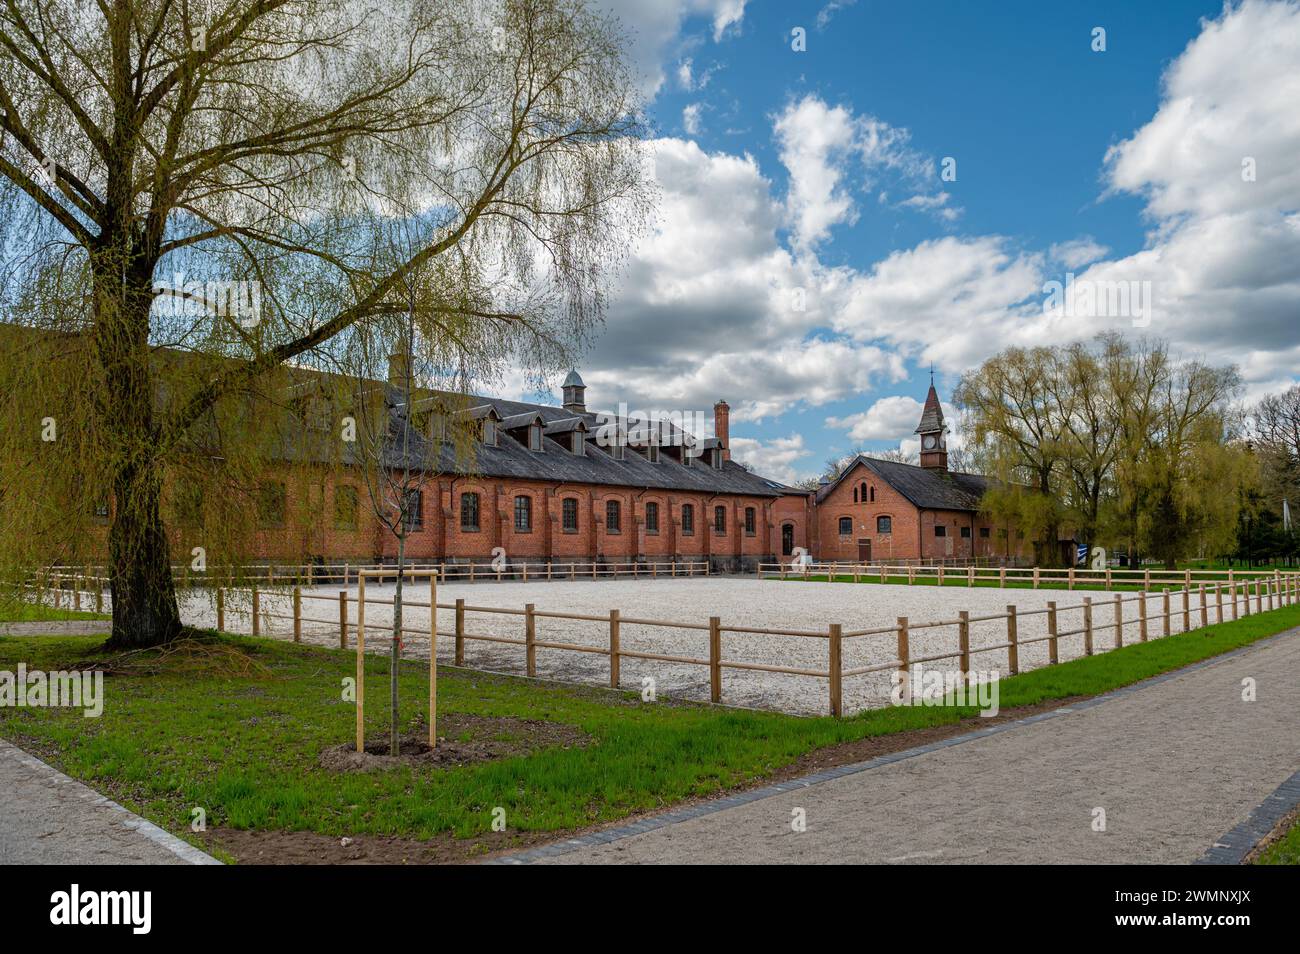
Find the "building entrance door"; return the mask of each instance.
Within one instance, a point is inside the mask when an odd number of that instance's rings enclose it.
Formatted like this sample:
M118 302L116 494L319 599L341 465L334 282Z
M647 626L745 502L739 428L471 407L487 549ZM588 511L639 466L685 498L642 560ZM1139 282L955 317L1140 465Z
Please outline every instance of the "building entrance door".
M858 561L861 563L871 563L871 539L859 539L858 544Z

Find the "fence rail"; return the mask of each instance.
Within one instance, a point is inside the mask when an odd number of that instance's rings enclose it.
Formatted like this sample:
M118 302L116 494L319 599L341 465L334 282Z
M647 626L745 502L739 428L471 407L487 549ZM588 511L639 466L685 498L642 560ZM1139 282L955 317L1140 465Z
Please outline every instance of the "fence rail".
M915 621L899 616L893 626L844 630L842 623L830 623L823 629L775 629L725 625L716 614L702 620L664 620L624 616L617 607L601 615L538 610L532 603L519 608L467 604L464 598L438 603L435 588L441 580L441 568L407 569L408 582L428 581L429 600L403 598L402 606L431 610L428 627L401 626L398 636L429 639L432 671L438 637L453 639L455 665L464 666L466 643L479 642L523 647L525 673L536 677L538 650L605 655L609 660L609 686L620 688L620 660L635 659L708 667L711 702L723 701L723 670L753 671L827 680L827 698L830 715L843 715L843 679L894 670L906 676L917 664L955 660L964 683L973 676L972 658L1001 653L1008 674L1020 673L1020 650L1027 645L1048 642L1048 666L1060 662L1060 639L1082 636L1084 656L1095 654L1098 638L1109 632L1112 646L1119 649L1135 625L1137 642L1171 634L1175 618L1182 633L1218 623L1295 604L1300 598L1300 572L1257 573L1251 578L1193 582L1176 591L1142 589L1127 597L1117 592L1100 601L1084 595L1079 603L1024 609L1008 603L1004 612L974 616L962 610L956 618ZM246 598L252 636L263 635L265 620L290 621L293 641L301 641L303 622L337 628L340 648L357 647L359 660L369 638L380 643L393 638L392 625L366 622L366 606L393 606L395 599L367 595L365 583L392 575L391 567L360 571L356 593L341 588L337 595L307 592L299 585L291 587L291 613L273 612L262 604L267 591L257 586L214 588L217 630L227 631L229 597ZM826 640L826 668L773 664L726 656L723 635L737 634ZM620 631L625 624L708 635L699 655L625 649ZM102 609L102 578L75 575L51 578L52 587L33 586L35 600L59 606L64 595L79 609L87 592L96 598L96 609ZM601 646L538 638L538 620L591 622L607 626L607 638ZM889 638L896 648L891 657L859 666L844 666L845 643L866 638ZM467 615L516 617L523 631L513 636L470 631ZM913 635L955 629L956 642L938 652L914 653L911 647ZM991 643L971 644L971 627L979 623L996 623L1004 634ZM1021 636L1020 624L1027 618L1046 615L1047 633L1037 636ZM303 613L304 602L337 603L337 619ZM451 611L454 627L439 631L437 610ZM1100 622L1094 615L1110 603L1111 622ZM1125 620L1124 606L1137 604L1136 620Z
M1150 591L1154 585L1180 585L1187 589L1197 581L1231 583L1268 577L1277 579L1300 571L1285 571L1275 568L1185 569L1181 570L1112 568L1096 569L997 566L991 567L968 566L955 568L942 563L927 565L886 561L866 563L817 562L805 564L785 563L759 563L756 571L760 577L787 579L826 576L828 581L879 582L905 578L909 585L933 581L938 585L973 585L996 582L1000 587L1029 585L1032 589L1063 584L1070 591L1080 585L1138 587Z

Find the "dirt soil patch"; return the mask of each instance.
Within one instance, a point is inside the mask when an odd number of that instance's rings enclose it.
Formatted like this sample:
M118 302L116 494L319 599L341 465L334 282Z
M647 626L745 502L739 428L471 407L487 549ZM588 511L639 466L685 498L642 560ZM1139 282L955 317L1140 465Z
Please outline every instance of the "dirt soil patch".
M400 737L400 755L391 756L389 736L376 734L366 739L364 752L357 752L354 742L328 748L318 757L320 766L334 772L363 772L390 769L398 766L427 767L459 766L525 755L545 748L582 746L591 741L591 737L575 726L548 721L460 714L450 714L438 720L438 746L430 749L426 728Z
M344 838L305 832L274 831L270 832L212 828L207 839L243 864L443 864L470 863L605 829L624 826L640 818L692 804L703 803L741 791L764 786L954 737L988 726L1019 719L1075 703L1087 697L1077 696L1002 711L995 718L974 717L950 724L858 739L810 752L791 763L751 781L719 792L679 802L660 810L633 813L615 821L580 828L535 832L490 832L462 840L444 834L427 841L391 836L360 835ZM440 727L462 719L467 721L535 724L526 720L496 719L455 715L440 721ZM368 743L366 759L387 758L386 739ZM548 723L539 724L573 732L573 727ZM372 745L383 755L370 755ZM410 764L421 764L417 753ZM356 757L354 747L345 747Z

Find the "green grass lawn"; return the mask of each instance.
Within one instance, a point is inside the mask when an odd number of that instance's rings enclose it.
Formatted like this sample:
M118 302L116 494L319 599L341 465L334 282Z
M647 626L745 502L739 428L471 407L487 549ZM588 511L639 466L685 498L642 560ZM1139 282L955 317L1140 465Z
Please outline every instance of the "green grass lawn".
M21 602L0 602L0 622L54 621L71 620L85 620L108 619L108 615L89 612L58 609L43 605Z
M1284 865L1291 866L1300 865L1300 820L1297 820L1283 837L1271 845L1256 859L1255 864L1264 865Z
M439 671L440 719L451 713L543 720L575 726L590 737L586 745L547 748L502 760L445 768L402 766L366 774L334 774L317 765L320 751L353 738L355 707L342 699L341 680L354 672L354 653L263 639L222 635L212 639L211 653L154 658L157 673L107 676L103 718L86 719L79 710L0 708L0 734L175 833L187 836L191 809L204 807L209 826L316 832L329 835L384 834L426 839L447 831L464 838L489 831L494 806L504 807L513 831L559 831L607 821L753 782L819 748L871 736L949 723L977 714L974 708L904 707L875 710L845 719L797 717L676 702L643 703L635 693L566 686L452 669ZM1279 610L1003 679L1000 703L1004 710L1043 701L1102 692L1226 651L1300 623L1300 606ZM102 658L101 637L27 637L0 637L0 670L24 663L50 671ZM412 663L401 670L402 723L411 730L421 727L427 691L427 664ZM387 682L387 659L367 659L367 723L369 733L383 733Z

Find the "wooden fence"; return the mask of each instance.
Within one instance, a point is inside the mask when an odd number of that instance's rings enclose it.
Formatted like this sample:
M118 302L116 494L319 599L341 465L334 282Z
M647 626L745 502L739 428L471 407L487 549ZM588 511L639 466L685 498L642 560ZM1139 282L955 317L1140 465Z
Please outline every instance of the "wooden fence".
M1149 591L1156 585L1191 587L1198 582L1223 582L1231 585L1238 581L1268 578L1279 580L1285 575L1296 572L1271 568L1263 569L1185 570L1107 568L1099 569L1020 567L985 567L969 566L954 568L943 564L923 565L889 562L855 563L822 562L809 564L759 563L757 573L765 578L798 579L823 576L830 582L885 582L905 579L908 585L932 583L939 585L996 585L1037 589L1041 587L1074 589L1081 585L1089 586L1139 588Z
M972 657L1002 652L1008 674L1020 673L1020 649L1029 644L1048 642L1048 665L1060 662L1060 639L1081 635L1084 655L1092 655L1099 636L1110 632L1112 647L1123 647L1129 625L1137 626L1137 642L1172 634L1172 620L1180 618L1182 632L1236 619L1294 604L1300 599L1300 572L1278 573L1246 580L1200 582L1175 591L1139 591L1129 597L1118 593L1097 602L1085 595L1080 603L1062 606L1050 600L1044 608L1023 610L1009 603L1004 612L973 616L965 610L953 618L918 622L899 616L893 625L853 630L834 622L821 629L795 630L725 625L718 615L692 621L673 621L624 616L617 608L600 615L537 610L531 602L521 609L469 604L463 599L437 603L438 568L407 572L412 589L422 577L429 584L429 600L402 598L404 606L431 610L429 626L417 629L403 625L399 635L430 639L431 693L436 691L436 644L439 637L453 640L455 665L464 666L466 643L474 641L521 647L526 675L536 677L538 651L577 652L608 657L609 686L620 688L620 661L634 659L708 667L711 702L722 703L724 669L752 671L827 680L828 711L835 716L843 714L843 680L890 670L906 674L916 664L955 660L964 680L973 672ZM333 595L305 592L300 585L291 587L290 613L276 613L261 604L266 591L258 587L215 587L216 629L226 632L228 594L247 595L252 636L262 636L265 619L287 620L292 626L292 640L301 642L303 622L337 628L339 648L356 647L359 710L364 691L362 661L368 639L392 640L391 623L383 628L366 622L366 606L395 604L393 599L367 596L365 582L391 573L390 567L362 570L355 595L346 588ZM826 668L780 666L724 656L724 635L737 634L824 640ZM699 656L629 650L621 641L621 627L631 625L662 628L700 634L703 651ZM581 621L603 624L609 635L602 646L539 638L539 620ZM844 667L845 642L870 637L889 639L897 651L889 658L858 667ZM523 631L514 636L472 632L466 623L468 614L516 617ZM915 655L910 648L913 634L948 628L956 642L943 652ZM52 596L56 607L64 593L80 608L85 577L64 577L60 586L36 597ZM971 645L971 626L980 623L996 623L1005 636L992 643ZM1019 626L1026 618L1046 616L1045 635L1022 637ZM337 604L337 617L306 615L304 602ZM437 630L434 608L452 611L453 629ZM1131 624L1125 620L1124 605L1137 604L1137 617ZM1098 622L1094 615L1111 604L1111 622Z

